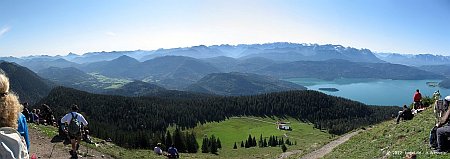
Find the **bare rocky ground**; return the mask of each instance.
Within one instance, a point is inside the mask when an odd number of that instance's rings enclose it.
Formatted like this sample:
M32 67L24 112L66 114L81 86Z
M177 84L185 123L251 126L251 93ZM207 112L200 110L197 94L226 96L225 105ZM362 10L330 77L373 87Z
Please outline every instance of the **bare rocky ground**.
M30 146L30 157L35 154L37 158L44 159L67 159L71 158L69 151L71 150L71 146L69 142L60 141L58 137L51 138L46 135L38 129L33 127L29 127L29 136L31 145ZM78 158L105 158L107 159L112 158L111 156L104 154L87 147L80 145Z

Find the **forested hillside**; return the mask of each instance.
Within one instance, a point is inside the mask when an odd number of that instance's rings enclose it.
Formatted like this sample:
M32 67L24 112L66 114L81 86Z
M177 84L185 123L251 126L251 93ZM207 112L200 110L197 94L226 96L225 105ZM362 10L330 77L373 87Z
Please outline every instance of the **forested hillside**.
M161 140L160 136L170 124L176 124L183 128L195 127L197 123L205 123L211 121L222 121L229 117L236 116L289 116L299 120L313 123L316 128L325 129L334 134L342 134L358 127L376 123L390 118L392 114L398 111L399 107L374 107L342 98L331 96L315 91L292 91L259 95L255 96L227 97L193 98L176 99L149 97L128 97L105 95L98 95L63 87L56 87L47 97L40 101L37 105L45 103L51 106L57 118L68 112L71 104L78 104L90 123L90 127L93 134L101 138L111 137L117 143L124 146L137 147L147 147L156 141Z
M276 79L271 77L248 73L230 72L232 73L215 73L209 74L204 77L195 83L186 88L186 90L196 92L208 93L220 95L236 96L243 95L252 95L265 93L286 91L289 90L306 90L306 87L289 82Z
M49 93L51 89L53 84L47 80L43 79L30 70L24 67L18 65L14 63L4 62L0 62L0 69L4 71L7 76L9 77L11 86L11 90L19 95L21 102L25 102L34 103L45 97Z
M443 79L444 76L415 68L403 65L387 63L372 63L352 62L344 60L335 60L321 61L299 61L286 63L276 64L263 68L260 70L253 72L254 73L276 77L283 78L296 78L300 77L307 78L317 78L330 80L338 78L370 78L383 79L406 80L429 79Z
M211 97L215 95L210 94L184 91L172 90L168 90L157 85L140 81L134 81L123 85L123 86L116 89L111 89L104 92L102 94L112 95L116 95L132 97L141 97L139 96L154 97L166 98L177 99L183 99L198 98Z

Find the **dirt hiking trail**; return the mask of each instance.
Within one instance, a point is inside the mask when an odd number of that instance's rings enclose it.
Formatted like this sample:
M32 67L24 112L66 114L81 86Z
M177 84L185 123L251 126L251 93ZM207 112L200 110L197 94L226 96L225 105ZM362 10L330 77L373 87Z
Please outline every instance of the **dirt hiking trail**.
M53 140L45 134L38 129L30 125L29 129L30 147L30 159L33 154L36 154L36 158L43 159L70 159L71 157L69 153L71 149L70 143L62 141L54 140L58 137L53 138ZM87 147L80 145L78 158L82 159L83 158L95 159L94 158L112 159L112 157L108 155L99 152Z

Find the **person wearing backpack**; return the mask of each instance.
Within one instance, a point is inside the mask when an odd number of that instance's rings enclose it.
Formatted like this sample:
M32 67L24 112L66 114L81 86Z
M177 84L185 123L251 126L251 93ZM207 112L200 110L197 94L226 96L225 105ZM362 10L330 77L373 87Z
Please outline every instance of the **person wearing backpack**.
M77 112L79 109L77 105L73 104L71 108L72 110L71 112L67 114L61 119L61 123L68 123L68 133L71 143L72 147L72 151L71 149L70 153L72 156L76 156L77 154L76 150L77 151L78 150L81 139L81 123L85 126L89 124L81 114Z
M19 117L22 111L23 107L19 102L17 96L13 93L9 91L9 79L4 74L0 74L0 158L11 159L16 159L29 158L28 149L24 137L23 138L17 130L19 123Z

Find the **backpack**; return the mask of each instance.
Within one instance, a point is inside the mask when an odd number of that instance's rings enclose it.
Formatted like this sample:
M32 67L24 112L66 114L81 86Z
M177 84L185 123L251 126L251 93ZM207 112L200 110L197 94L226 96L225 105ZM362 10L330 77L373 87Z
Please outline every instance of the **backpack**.
M73 136L80 135L81 131L80 130L80 124L77 118L77 115L75 115L72 113L71 112L72 118L68 126L68 130L69 134Z
M437 127L435 126L431 129L429 139L429 143L431 148L437 148L437 133L436 135Z
M19 133L18 131L10 127L4 127L0 128L0 158L16 159L29 158L28 152L25 140Z

